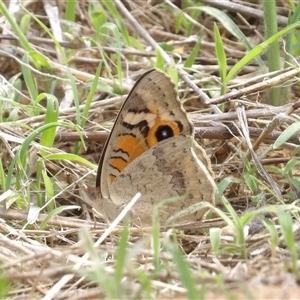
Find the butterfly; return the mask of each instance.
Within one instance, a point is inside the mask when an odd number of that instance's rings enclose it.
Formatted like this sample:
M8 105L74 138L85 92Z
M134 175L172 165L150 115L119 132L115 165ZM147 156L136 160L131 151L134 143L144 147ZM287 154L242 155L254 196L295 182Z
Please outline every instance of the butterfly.
M161 224L168 224L180 212L202 201L214 204L215 186L210 161L204 150L194 139L194 128L178 97L175 85L165 73L155 69L151 69L143 74L136 82L125 101L118 115L104 148L99 164L96 183L98 194L94 192L86 202L90 204L110 221L114 220L139 191L141 196L132 207L128 215L131 221L146 226L151 224L154 209L156 206ZM175 219L175 224L201 220L208 208L202 208Z

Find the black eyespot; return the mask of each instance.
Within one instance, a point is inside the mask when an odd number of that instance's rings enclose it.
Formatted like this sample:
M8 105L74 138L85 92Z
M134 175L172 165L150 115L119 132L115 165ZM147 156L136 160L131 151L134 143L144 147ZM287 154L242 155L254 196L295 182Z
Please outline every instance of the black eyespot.
M162 125L161 127L160 125L155 133L156 138L158 142L163 140L174 136L174 133L171 127L167 125Z

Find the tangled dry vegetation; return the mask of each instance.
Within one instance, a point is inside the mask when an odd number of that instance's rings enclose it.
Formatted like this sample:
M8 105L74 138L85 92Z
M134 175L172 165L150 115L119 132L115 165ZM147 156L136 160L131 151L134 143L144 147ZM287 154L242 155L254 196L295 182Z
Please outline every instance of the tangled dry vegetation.
M170 245L157 250L150 241L154 234L151 229L130 227L128 233L120 226L108 230L109 225L96 215L80 200L76 187L80 181L95 183L95 170L74 160L62 159L43 161L42 166L53 184L55 205L41 210L32 208L41 194L47 198L47 182L38 185L37 167L43 149L38 135L33 139L26 156L27 180L22 179L21 187L15 179L4 189L3 179L10 172L17 175L18 167L10 168L16 149L31 134L43 126L46 116L42 109L36 111L25 78L24 68L26 51L8 20L1 16L1 42L0 51L1 75L7 80L14 78L21 81L19 102L13 106L2 106L1 141L1 157L3 170L1 202L6 203L0 209L1 225L0 246L1 276L0 291L8 299L63 299L130 298L193 298L193 290L199 298L236 299L294 299L300 295L297 257L299 229L297 205L293 204L298 195L297 184L292 182L298 175L297 163L285 174L281 172L292 158L297 162L299 138L295 133L277 149L271 147L286 128L298 120L298 65L285 68L270 74L254 59L229 81L225 95L219 96L221 85L218 61L215 54L214 21L218 25L226 54L228 71L246 55L245 46L228 32L222 23L208 14L200 13L187 18L187 23L193 24L176 30L176 21L184 1L112 1L123 18L119 20L107 13L107 21L123 26L139 43L139 47L124 46L117 50L104 39L100 52L97 43L86 43L97 37L88 11L89 1L76 1L76 23L64 21L66 1L24 1L27 10L45 25L55 37L50 37L42 26L32 16L28 21L26 37L31 47L47 57L48 68L36 69L36 64L30 63L39 93L53 93L59 100L59 120L78 125L77 112L84 110L86 100L99 64L105 56L114 75L123 67L123 92L127 93L140 74L156 65L160 58L154 49L158 43L167 50L164 60L180 70L202 36L199 52L189 71L188 79L201 88L200 95L185 81L180 81L178 89L196 129L197 139L205 148L211 160L217 183L228 181L223 193L239 218L251 211L260 211L243 229L245 234L243 242L235 237L234 229L214 212L202 223L176 229L177 248L168 244L174 237L174 231L163 227L159 234L162 244ZM115 117L125 96L108 93L117 88L109 76L108 68L102 66L99 85L89 109L85 125L80 136L75 127L62 127L56 132L55 141L48 153L57 154L73 153L77 149L78 155L97 165L103 144L108 134L105 128ZM221 1L201 1L206 5L215 5L231 17L254 46L262 42L263 25L262 8L258 1L236 3ZM272 210L262 210L267 205L288 205L293 214L292 231L296 250L294 259L277 214ZM288 96L287 104L275 106L265 104L268 90L272 86L283 88ZM278 7L278 22L281 27L286 26L289 7L285 0ZM19 21L27 13L13 1L3 1ZM221 228L220 244L213 250L209 234L209 228ZM216 204L227 216L234 217L220 198ZM70 73L77 86L79 106L74 105L74 92ZM17 108L17 119L9 123L9 115ZM54 22L56 7L61 22ZM76 148L83 137L86 147ZM272 223L275 231L266 228L266 224ZM54 44L54 38L59 42L61 49ZM69 60L64 61L61 48ZM54 210L67 205L69 209ZM92 239L98 243L93 248ZM118 55L121 65L116 64ZM43 99L39 104L46 107ZM221 112L217 106L223 104Z

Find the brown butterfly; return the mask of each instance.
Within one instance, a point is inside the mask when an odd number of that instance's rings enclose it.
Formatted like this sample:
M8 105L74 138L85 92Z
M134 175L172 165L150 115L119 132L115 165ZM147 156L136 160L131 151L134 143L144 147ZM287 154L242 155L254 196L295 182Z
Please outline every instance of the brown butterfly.
M165 73L152 69L142 75L131 90L120 111L105 146L100 160L96 182L96 186L100 189L100 195L91 195L87 202L105 216L108 220L113 221L139 191L141 196L131 209L129 214L131 221L144 225L151 225L153 210L157 204L162 204L159 210L159 216L161 224L167 224L175 214L202 201L214 203L215 185L209 159L203 148L198 145L194 139L194 128L178 97L175 85ZM201 220L208 208L203 208L176 219L176 224L190 221Z

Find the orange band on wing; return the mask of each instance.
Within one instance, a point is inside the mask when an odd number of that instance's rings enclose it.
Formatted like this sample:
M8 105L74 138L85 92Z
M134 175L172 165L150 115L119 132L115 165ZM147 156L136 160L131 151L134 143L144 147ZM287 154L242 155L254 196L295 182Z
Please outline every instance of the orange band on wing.
M110 184L116 179L116 176L111 174L110 173L109 179L110 177L110 182L109 180Z
M120 172L132 161L146 151L147 149L144 142L143 142L139 139L131 135L125 135L117 138L116 143L116 144L113 150L114 152L111 159L110 160L110 164L113 168L118 170ZM112 174L111 173L110 178L111 184L114 180L116 176Z
M131 135L125 135L117 138L116 144L113 151L117 151L121 149L123 152L127 153L129 160L128 158L128 163L134 159L139 156L147 150L143 141Z
M114 168L118 169L119 171L123 170L127 165L129 163L122 158L116 157L112 157L110 160L110 165Z

